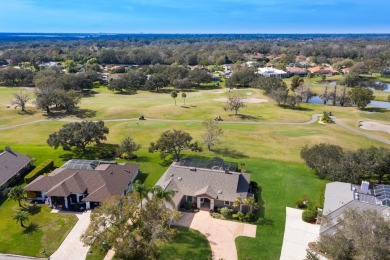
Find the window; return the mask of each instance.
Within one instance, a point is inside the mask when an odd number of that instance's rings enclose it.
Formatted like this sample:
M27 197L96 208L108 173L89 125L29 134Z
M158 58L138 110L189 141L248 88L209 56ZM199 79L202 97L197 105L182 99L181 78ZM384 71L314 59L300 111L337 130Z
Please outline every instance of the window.
M191 196L186 196L186 201L192 202L193 201L193 197Z
M224 205L230 206L230 201L224 201Z

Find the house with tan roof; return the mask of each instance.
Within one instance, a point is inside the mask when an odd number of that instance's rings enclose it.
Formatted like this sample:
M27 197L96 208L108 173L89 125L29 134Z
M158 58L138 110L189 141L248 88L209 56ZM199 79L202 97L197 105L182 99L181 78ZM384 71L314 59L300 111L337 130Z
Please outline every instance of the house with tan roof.
M322 75L331 75L340 74L339 71L336 70L330 67L321 66L317 66L317 67L308 68L308 70L310 73Z
M118 195L124 195L136 178L139 171L139 164L118 164L115 162L103 162L83 160L70 160L60 168L56 169L47 176L40 176L25 187L28 199L46 201L44 202L52 207L57 206L67 209L72 205L83 205L87 209L98 205L113 196Z
M194 207L205 210L213 210L225 207L233 208L233 203L239 196L243 202L246 198L255 196L251 192L250 175L245 173L238 172L238 168L234 164L226 162L219 158L215 158L211 160L205 160L192 158L188 158L172 164L156 184L160 186L165 190L174 190L173 201L176 209L182 208L185 202L192 203ZM244 212L248 210L247 206L241 204L239 210Z

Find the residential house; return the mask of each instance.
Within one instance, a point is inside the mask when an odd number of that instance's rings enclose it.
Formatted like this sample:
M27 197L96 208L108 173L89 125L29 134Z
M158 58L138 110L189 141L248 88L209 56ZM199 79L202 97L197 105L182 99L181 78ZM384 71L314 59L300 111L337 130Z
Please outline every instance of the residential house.
M289 75L290 76L297 75L302 77L307 76L307 70L305 68L293 67L288 67L287 66L286 71Z
M339 71L333 69L333 68L325 66L318 66L316 67L308 68L308 70L310 73L322 75L332 75L339 74Z
M44 201L51 206L60 205L67 210L71 205L78 204L85 204L85 208L88 209L101 203L114 195L124 195L136 178L139 171L139 164L118 164L115 162L104 162L85 160L70 160L60 168L56 169L47 176L40 176L25 187L29 199Z
M285 71L277 69L270 67L266 67L264 68L258 68L258 74L263 75L261 76L276 78L284 78L288 77L288 73L285 72Z
M32 168L32 159L28 157L11 150L9 147L6 147L5 151L0 153L0 191L1 193L7 188L15 181L22 177L22 175Z
M237 172L238 169L233 164L225 162L219 158L214 158L213 160L207 161L196 159L184 159L178 162L174 162L167 170L157 183L160 186L165 190L174 190L174 194L173 201L176 209L182 208L185 202L190 202L199 209L210 210L214 210L217 208L228 207L233 208L233 202L240 196L243 202L248 197L254 196L250 191L250 174ZM244 212L248 210L247 206L242 205L236 209Z
M375 210L381 213L386 218L390 218L390 185L385 185L381 184L371 185L364 180L360 186L355 184L340 182L333 182L326 185L324 206L323 211L323 216L328 220L322 221L321 225L320 234L334 234L339 223L339 219L347 209L355 209L360 211L365 210Z

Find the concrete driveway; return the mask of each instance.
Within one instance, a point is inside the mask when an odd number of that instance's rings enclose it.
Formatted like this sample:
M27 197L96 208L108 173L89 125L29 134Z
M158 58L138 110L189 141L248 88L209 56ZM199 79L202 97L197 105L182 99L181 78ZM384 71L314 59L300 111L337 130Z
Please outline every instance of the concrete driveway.
M301 260L306 258L306 251L309 242L314 242L318 240L320 229L320 225L313 224L307 223L302 220L302 214L303 210L286 207L286 219L284 237L283 243L282 247L280 260Z
M61 260L66 259L79 260L83 260L86 258L89 248L90 247L84 247L82 242L80 241L80 237L89 225L90 221L90 211L79 214L75 214L79 220L70 232L58 249L53 254L50 258L52 260ZM60 214L73 214L71 213L57 213Z
M211 217L208 211L201 211L197 213L183 213L183 217L174 224L176 225L188 227L197 230L207 237L211 247L213 259L233 260L237 260L237 252L235 242L235 238L239 236L256 237L256 225L217 219Z

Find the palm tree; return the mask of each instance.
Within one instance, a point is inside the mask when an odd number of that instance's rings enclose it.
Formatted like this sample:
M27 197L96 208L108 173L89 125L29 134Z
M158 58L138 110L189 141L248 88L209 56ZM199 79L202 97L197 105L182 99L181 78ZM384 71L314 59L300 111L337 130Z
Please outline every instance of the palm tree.
M242 203L242 197L237 197L235 201L233 203L233 207L237 208L238 212L239 210L239 208Z
M250 212L254 212L252 211L259 209L259 206L254 197L249 197L245 199L245 205L248 205L250 208Z
M182 94L181 95L184 100L184 106L185 104L185 100L187 96L186 93L182 92Z
M175 90L171 92L171 96L175 101L175 107L176 105L176 99L178 95L177 90L176 92Z
M175 205L173 201L173 197L175 193L173 190L162 190L164 189L160 186L157 185L152 188L152 192L153 196L156 196L156 198L160 199L166 202L172 206L172 208L175 208Z
M22 199L24 199L24 190L21 186L17 186L13 188L12 188L8 194L8 198L13 200L18 201L19 207L22 207L21 202Z
M14 219L18 222L20 222L21 227L26 228L24 225L24 222L29 220L29 213L27 211L19 209L17 213L13 216L13 220Z
M147 195L147 194L149 190L144 183L142 183L138 180L136 180L133 184L133 190L139 194L139 197L141 201L141 209L142 207L142 201L145 195Z

